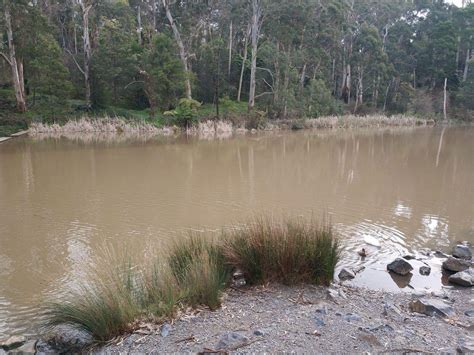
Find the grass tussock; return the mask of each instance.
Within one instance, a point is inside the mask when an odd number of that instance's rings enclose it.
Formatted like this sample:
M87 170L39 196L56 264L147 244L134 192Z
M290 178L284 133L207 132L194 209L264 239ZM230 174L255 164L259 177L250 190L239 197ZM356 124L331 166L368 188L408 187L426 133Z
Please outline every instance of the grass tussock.
M329 284L333 277L334 269L339 257L339 245L329 225L319 225L314 222L307 224L300 220L278 221L267 219L258 219L241 228L212 239L194 235L182 239L171 247L166 255L139 266L130 257L122 257L118 263L116 258L107 257L108 267L99 266L89 272L87 283L66 295L59 301L46 304L43 325L48 329L61 325L67 325L89 334L99 343L133 330L142 321L153 321L160 322L174 317L181 308L205 306L216 310L221 304L221 295L230 282L233 271L237 269L243 271L248 284L257 284L273 281L291 285L299 283Z
M332 280L335 267L339 257L339 245L329 225L319 225L315 223L306 224L301 220L294 220L282 222L269 219L258 219L243 228L232 232L227 238L223 246L223 252L228 263L244 272L247 281L251 284L257 284L275 281L290 285L300 283L322 284L327 286Z

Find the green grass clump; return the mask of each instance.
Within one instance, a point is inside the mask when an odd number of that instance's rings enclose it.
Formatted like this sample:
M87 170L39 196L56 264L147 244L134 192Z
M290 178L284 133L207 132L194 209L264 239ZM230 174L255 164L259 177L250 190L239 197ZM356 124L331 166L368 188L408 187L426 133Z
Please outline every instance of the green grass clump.
M334 269L339 257L339 247L338 242L329 226L320 226L315 223L307 224L300 220L296 220L284 222L277 222L270 219L258 219L243 228L232 232L227 238L223 248L226 260L230 265L243 271L249 284L257 284L275 281L290 285L298 283L329 284L333 278Z
M96 341L105 341L131 330L133 321L140 317L142 313L138 301L139 297L133 284L136 276L132 268L126 268L115 274L111 274L107 277L94 271L89 272L90 277L87 284L83 285L77 290L71 292L64 301L53 302L46 305L44 326L50 328L60 325L68 325L92 335Z
M47 304L44 314L44 326L51 328L61 325L68 325L89 334L99 343L133 330L141 320L158 322L173 318L180 308L204 306L214 309L220 307L222 293L229 283L233 269L242 269L249 284L258 284L273 281L291 285L298 283L327 284L332 280L335 266L339 257L339 245L330 227L326 225L320 226L315 223L305 224L301 219L282 222L269 219L258 219L241 229L236 229L230 233L224 233L219 240L195 236L182 239L171 247L168 256L156 258L152 262L140 265L128 257L117 259L111 253L103 259L107 263L89 272L87 283L77 290L71 291L60 301Z

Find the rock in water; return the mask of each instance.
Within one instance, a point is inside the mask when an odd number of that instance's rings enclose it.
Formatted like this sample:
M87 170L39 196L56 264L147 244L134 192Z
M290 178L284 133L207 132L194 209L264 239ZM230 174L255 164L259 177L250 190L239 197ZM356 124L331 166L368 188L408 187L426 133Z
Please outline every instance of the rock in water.
M422 266L419 268L419 272L421 275L428 276L430 274L431 270L432 269L428 266Z
M339 280L343 281L348 280L355 278L355 274L352 270L345 268L343 268L338 275Z
M409 273L413 270L413 268L410 263L408 263L405 259L399 258L387 265L387 269L395 273L403 276L408 274Z
M430 316L436 316L444 318L448 318L455 315L454 309L441 300L434 299L430 298L422 298L415 300L410 303L410 311L424 314Z
M474 269L472 268L467 269L467 270L455 273L448 278L449 282L452 283L462 286L467 287L472 287L474 284Z
M456 246L453 249L452 255L455 257L460 259L471 260L472 256L472 253L470 249L467 245L460 244Z
M11 354L35 354L36 352L36 345L37 341L35 340L30 340L20 347L17 348L10 352L8 353Z
M458 272L466 270L470 267L472 266L472 262L466 260L460 259L453 257L449 257L448 259L443 262L442 267L447 270L449 271Z
M24 336L11 336L11 337L6 340L7 341L0 342L0 348L7 351L10 350L17 348L23 345L27 340Z
M216 347L217 350L230 350L235 349L241 346L243 346L249 343L249 339L246 337L237 333L233 332L229 332L222 335Z

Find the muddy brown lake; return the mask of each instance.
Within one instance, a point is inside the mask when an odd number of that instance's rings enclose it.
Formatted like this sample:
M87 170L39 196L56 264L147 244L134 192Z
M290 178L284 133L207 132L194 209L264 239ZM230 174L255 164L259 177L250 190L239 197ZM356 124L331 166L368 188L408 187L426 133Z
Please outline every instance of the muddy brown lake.
M395 257L411 253L419 256L426 249L448 252L458 240L474 242L474 127L444 127L283 132L216 139L150 137L146 138L76 137L72 139L61 137L19 138L0 144L0 334L28 333L38 316L38 305L49 299L59 297L66 288L78 286L85 277L84 266L93 263L100 250L109 245L118 248L134 248L143 252L159 248L191 231L212 233L241 224L250 218L263 215L329 218L340 236L343 247L341 266L366 266L353 282L371 288L407 292L419 289L438 289L444 286L440 269L441 261L430 260L433 270L430 276L422 276L414 269L412 280L394 280L385 270L386 264ZM369 256L362 260L356 251L366 248Z

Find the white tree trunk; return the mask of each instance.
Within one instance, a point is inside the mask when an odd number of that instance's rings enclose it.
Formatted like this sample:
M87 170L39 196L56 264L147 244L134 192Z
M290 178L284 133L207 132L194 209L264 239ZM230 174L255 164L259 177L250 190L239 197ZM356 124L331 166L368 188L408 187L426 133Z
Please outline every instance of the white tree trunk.
M243 81L243 77L245 69L246 61L247 61L248 49L248 39L250 35L251 28L249 23L247 30L245 34L244 45L244 49L243 58L240 75L239 82L237 98L237 101L240 102L241 100L241 94Z
M256 80L257 60L258 40L260 28L260 21L261 15L260 0L252 0L252 9L251 32L252 58L251 61L251 70L250 85L248 106L248 110L250 111L254 110L255 102Z
M137 31L138 43L141 47L142 43L142 28L141 13L141 9L139 4L137 7Z
M9 1L5 1L4 11L5 19L5 23L7 34L8 45L9 51L9 57L2 55L7 61L11 68L12 74L12 78L15 94L17 104L17 108L19 112L24 112L27 110L26 101L26 96L24 88L23 75L23 67L22 62L17 60L17 59L13 37L13 32L11 20L11 11Z
M463 74L463 82L465 82L467 80L469 68L470 56L471 50L469 47L466 51L466 59Z
M231 20L230 24L229 33L229 45L228 64L228 77L230 78L231 71L232 55L233 37L233 24Z
M447 78L445 78L444 85L444 95L443 110L444 120L447 120Z
M83 46L84 56L83 73L85 85L85 99L87 108L92 108L91 93L91 79L90 75L91 53L90 35L89 26L89 13L92 8L92 4L87 4L85 0L80 0L79 3L82 11L83 25Z
M190 77L190 72L188 64L187 56L184 44L181 38L180 33L176 24L173 19L167 0L162 0L163 5L165 9L166 15L172 29L173 33L178 46L180 58L182 62L185 74L185 92L186 98L191 99L192 95Z

